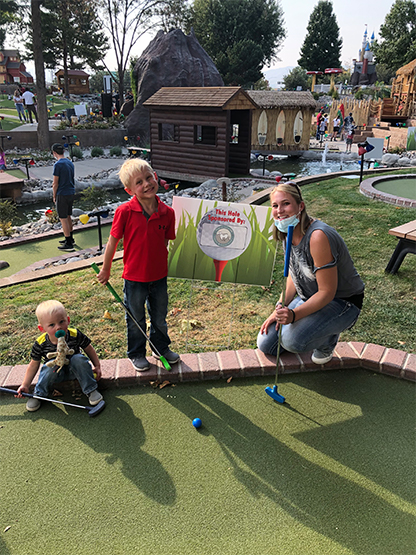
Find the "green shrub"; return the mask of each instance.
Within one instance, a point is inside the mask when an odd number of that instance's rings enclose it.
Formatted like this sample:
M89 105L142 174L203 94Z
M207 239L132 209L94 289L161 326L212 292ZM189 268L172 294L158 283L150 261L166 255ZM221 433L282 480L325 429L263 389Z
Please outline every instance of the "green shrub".
M120 156L122 154L122 150L120 146L115 146L110 149L110 156Z
M9 200L0 201L0 231L1 235L6 236L10 236L12 233L12 224L16 217L16 206Z
M83 153L80 147L76 146L73 146L72 149L71 156L80 159L84 158L83 157Z
M100 147L94 146L91 151L91 156L94 157L98 157L103 155L104 154L104 150Z
M94 210L100 208L105 204L109 197L108 191L106 189L92 185L86 189L81 193L82 198L88 205L90 210Z

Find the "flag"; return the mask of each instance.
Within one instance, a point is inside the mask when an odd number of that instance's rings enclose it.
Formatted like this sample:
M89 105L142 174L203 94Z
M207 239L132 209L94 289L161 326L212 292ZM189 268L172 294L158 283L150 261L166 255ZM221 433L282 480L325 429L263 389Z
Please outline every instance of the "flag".
M344 107L343 103L341 103L338 109L337 116L340 120L340 128L343 126L344 122L344 116L345 112L344 111Z

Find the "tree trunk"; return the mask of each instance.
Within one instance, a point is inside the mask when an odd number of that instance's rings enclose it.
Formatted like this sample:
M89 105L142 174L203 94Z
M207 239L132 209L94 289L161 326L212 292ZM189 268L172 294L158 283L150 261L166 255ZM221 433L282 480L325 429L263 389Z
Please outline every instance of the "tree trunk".
M33 52L35 67L37 98L37 104L38 126L37 132L38 136L38 147L42 150L48 150L50 145L49 142L49 129L47 105L46 94L45 73L44 66L41 31L41 24L39 0L31 0L32 25L33 37Z

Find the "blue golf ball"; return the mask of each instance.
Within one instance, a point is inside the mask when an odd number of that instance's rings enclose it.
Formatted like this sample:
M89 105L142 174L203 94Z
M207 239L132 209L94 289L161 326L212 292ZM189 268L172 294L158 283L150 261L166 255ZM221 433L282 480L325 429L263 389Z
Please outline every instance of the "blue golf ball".
M193 419L192 423L195 428L200 428L202 426L202 422L200 418L197 418Z

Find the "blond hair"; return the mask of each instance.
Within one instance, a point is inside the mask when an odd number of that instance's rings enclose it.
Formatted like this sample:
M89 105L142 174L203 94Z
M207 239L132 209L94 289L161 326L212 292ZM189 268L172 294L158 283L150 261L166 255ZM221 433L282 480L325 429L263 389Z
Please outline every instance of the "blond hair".
M303 200L301 191L299 187L296 183L291 181L280 183L275 187L273 189L270 194L270 199L271 203L273 194L277 192L281 192L286 193L293 197L293 198L299 206L301 202L305 202ZM300 228L302 235L305 235L307 229L312 222L312 218L308 215L305 208L301 211L300 222ZM275 227L273 230L273 236L275 240L284 240L287 235L281 232Z
M148 162L142 159L138 158L131 158L124 162L122 166L119 171L119 177L125 189L130 189L130 183L132 179L136 173L141 172L148 170L154 173L153 169Z
M37 317L39 324L46 317L61 311L66 315L66 310L62 303L58 301L54 300L48 300L39 304L36 309L35 313Z

